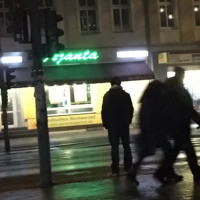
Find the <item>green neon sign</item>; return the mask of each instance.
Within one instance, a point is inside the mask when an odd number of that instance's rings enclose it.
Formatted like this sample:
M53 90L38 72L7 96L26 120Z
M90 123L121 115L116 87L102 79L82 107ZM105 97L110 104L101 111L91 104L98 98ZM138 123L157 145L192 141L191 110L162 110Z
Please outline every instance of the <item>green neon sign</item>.
M83 61L93 60L97 60L99 57L98 53L96 51L90 52L90 50L85 50L87 51L72 53L62 53L64 52L57 54L53 54L55 55L51 58L45 58L43 59L43 63L46 63L50 61L56 64L56 65L65 64L70 62Z

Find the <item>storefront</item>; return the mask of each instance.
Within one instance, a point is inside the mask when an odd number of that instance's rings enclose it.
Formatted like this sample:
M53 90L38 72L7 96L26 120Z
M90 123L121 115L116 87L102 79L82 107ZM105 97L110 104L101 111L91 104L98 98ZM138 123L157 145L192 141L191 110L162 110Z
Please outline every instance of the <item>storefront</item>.
M144 89L150 80L154 78L153 73L146 62L146 58L142 57L138 58L125 58L121 59L117 58L117 49L92 50L67 51L57 55L52 58L46 58L43 60L45 75L45 84L46 100L48 116L48 122L49 128L68 127L84 127L101 125L101 108L103 96L110 87L109 81L114 76L120 76L122 80L122 86L131 95L136 112L139 105L138 101ZM8 101L12 102L12 113L10 127L26 127L29 129L36 129L36 119L35 106L34 89L31 82L30 71L26 68L19 68L16 72L19 88L11 89L9 92L11 99Z

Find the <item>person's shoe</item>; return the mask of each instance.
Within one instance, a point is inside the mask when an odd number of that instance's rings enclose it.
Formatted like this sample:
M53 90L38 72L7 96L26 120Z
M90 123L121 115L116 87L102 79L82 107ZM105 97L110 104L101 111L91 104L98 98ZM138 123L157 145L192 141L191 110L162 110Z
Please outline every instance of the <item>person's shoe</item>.
M171 180L172 181L178 181L176 182L181 181L183 180L183 176L181 175L179 175L175 173L172 174L168 176L167 175L167 179Z
M182 175L178 175L174 173L170 175L166 176L162 175L157 172L154 173L154 178L156 178L160 183L165 184L175 183L179 182L183 180L183 176Z

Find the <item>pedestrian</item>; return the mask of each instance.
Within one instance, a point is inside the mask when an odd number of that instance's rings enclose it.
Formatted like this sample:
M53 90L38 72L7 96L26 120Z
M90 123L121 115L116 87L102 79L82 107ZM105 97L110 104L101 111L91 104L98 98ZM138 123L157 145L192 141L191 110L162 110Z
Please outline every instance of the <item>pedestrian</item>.
M132 103L130 95L124 91L121 85L121 81L119 77L114 77L111 81L111 87L108 92L104 95L103 100L102 109L101 113L103 125L108 131L108 137L111 147L111 155L112 161L111 166L112 176L118 176L120 171L119 166L120 157L119 156L119 145L121 140L123 146L124 152L124 169L127 173L131 169L132 165L132 154L130 146L130 133L129 126L132 121L134 109Z
M161 178L161 179L169 173L169 169L173 166L180 151L183 150L186 154L188 163L191 171L193 175L193 179L195 183L200 183L200 169L197 158L190 136L190 131L191 133L190 126L191 120L195 121L196 123L200 125L200 117L198 113L194 110L193 105L192 99L188 91L184 87L183 82L184 74L184 70L178 66L175 70L176 73L175 76L176 77L168 78L165 83L165 87L167 92L166 99L167 104L166 106L167 134L173 139L174 143L174 147L170 151L170 156L167 156L157 172L157 177Z
M147 87L144 92L140 101L141 105L139 114L140 124L140 134L138 134L136 142L138 151L138 160L134 163L131 171L128 176L132 182L138 182L136 178L138 170L143 160L148 156L154 155L157 148L161 148L165 157L169 156L170 149L172 148L170 143L165 133L165 90L164 83L158 80L153 80ZM169 173L167 177L162 178L164 179L159 179L159 181L165 181L170 181L181 177L175 173L173 168L171 168Z

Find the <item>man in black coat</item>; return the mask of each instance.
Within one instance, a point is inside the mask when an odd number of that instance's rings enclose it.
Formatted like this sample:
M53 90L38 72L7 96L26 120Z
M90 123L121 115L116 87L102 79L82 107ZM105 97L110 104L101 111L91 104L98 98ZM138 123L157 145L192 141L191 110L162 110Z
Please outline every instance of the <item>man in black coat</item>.
M200 167L199 167L196 154L190 138L190 124L192 119L195 122L200 125L200 117L196 111L194 110L193 105L192 99L188 91L183 87L184 69L177 67L175 70L176 74L175 77L169 78L167 79L165 84L166 92L166 119L167 125L166 127L167 133L174 141L174 146L171 150L168 157L165 157L165 160L158 171L155 174L157 178L162 179L163 176L167 176L167 173L169 173L169 169L172 168L175 161L180 151L183 150L186 154L189 166L191 171L193 175L194 182L200 183Z
M106 129L108 129L108 136L111 147L111 151L112 163L111 165L112 175L115 176L119 175L119 145L120 139L121 139L124 150L124 167L125 171L129 171L131 169L132 163L132 155L130 145L130 137L129 126L132 121L133 113L134 109L133 108L132 102L129 94L122 89L121 85L121 81L119 77L114 77L111 81L111 87L109 91L103 96L102 112L101 112L103 124Z

